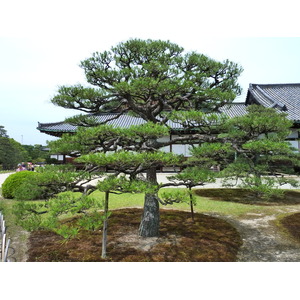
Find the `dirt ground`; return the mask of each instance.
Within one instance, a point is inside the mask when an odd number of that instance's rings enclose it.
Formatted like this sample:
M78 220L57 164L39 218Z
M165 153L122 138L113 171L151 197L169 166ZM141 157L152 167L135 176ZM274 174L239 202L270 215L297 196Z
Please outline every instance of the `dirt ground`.
M276 207L274 214L270 215L259 213L250 213L241 218L235 218L232 216L223 216L211 214L212 216L224 219L236 228L242 239L242 244L236 255L236 261L241 262L300 262L300 243L292 238L282 230L278 226L277 218L286 213L297 213L300 209L300 205L293 205L289 206L282 206ZM123 244L124 247L129 247L147 253L156 246L158 242L170 243L170 245L177 244L180 239L175 235L169 235L167 239L166 237L143 239L137 236L136 228L125 234L118 237L115 241L115 246ZM17 249L13 255L12 261L31 261L35 259L28 259L28 255L29 243L25 241L29 234L23 231L19 233L20 239L17 236L13 237L13 247ZM44 237L43 243L45 248L48 240ZM50 242L54 235L50 234L49 238Z
M76 238L66 242L59 236L49 231L37 231L32 233L29 238L28 261L37 261L41 262L50 261L76 261L87 262L91 261L138 262L217 262L236 261L237 254L242 242L238 233L235 228L226 221L218 218L201 214L196 214L194 223L192 220L189 212L173 210L161 210L160 215L161 220L160 225L160 236L153 238L143 238L138 236L138 228L142 211L141 209L120 209L113 212L109 219L108 232L107 259L101 259L102 235L101 231L83 231Z

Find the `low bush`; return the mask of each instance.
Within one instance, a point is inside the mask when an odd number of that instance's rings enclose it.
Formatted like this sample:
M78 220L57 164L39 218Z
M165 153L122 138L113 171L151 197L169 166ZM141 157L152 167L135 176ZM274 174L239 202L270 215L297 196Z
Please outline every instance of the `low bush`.
M32 178L37 176L37 174L33 172L29 171L22 171L9 175L6 179L2 185L2 195L4 198L11 199L15 198L15 194L18 189L25 182L29 182Z
M14 193L14 197L18 200L30 200L45 199L45 187L39 185L38 182L40 175L35 173L37 175L33 177L35 178L30 178L33 176L29 176L31 177L25 179L20 186L15 189Z

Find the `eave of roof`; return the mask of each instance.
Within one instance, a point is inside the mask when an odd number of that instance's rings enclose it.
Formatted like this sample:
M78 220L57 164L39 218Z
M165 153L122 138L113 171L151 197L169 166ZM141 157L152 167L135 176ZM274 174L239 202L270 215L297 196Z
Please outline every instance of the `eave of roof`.
M132 116L127 114L122 115L115 119L113 119L116 114L100 114L94 116L99 124L105 122L108 120L107 124L117 126L115 127L127 128L133 125L140 125L146 123L146 121L139 117ZM51 135L60 136L64 133L74 133L78 127L64 122L48 123L40 123L39 121L37 129L41 132ZM224 113L229 117L233 117L243 115L246 113L245 107L245 103L234 103L225 106L220 109L220 113ZM174 132L179 131L184 129L181 124L171 121L169 121L166 123Z
M246 104L256 103L262 105L266 107L271 107L276 109L287 113L287 118L294 121L296 124L300 119L300 83L292 83L288 84L250 84L249 87L246 99Z
M300 126L300 83L293 83L291 84L250 84L247 94L245 103L234 103L221 107L219 111L231 118L238 116L246 115L246 106L254 103L262 105L266 107L272 107L287 113L288 119L293 120L295 126ZM123 115L113 120L114 114L100 114L94 116L99 120L96 120L100 123L104 122L110 119L107 123L118 127L126 128L133 125L139 125L147 122L141 118L128 115ZM38 130L47 134L55 136L60 136L64 133L74 133L78 127L64 122L57 122L55 123L38 123ZM168 121L167 125L174 131L178 131L183 129L181 125L172 121Z

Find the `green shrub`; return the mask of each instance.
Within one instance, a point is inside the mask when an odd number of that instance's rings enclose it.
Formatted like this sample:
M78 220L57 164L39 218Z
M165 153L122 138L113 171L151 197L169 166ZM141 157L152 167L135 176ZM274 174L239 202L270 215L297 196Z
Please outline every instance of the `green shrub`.
M9 175L6 179L2 185L2 195L4 198L11 199L15 198L15 193L20 186L26 181L32 179L32 178L37 176L37 174L33 172L29 171L22 171Z
M33 178L26 178L21 184L14 192L14 197L18 200L30 200L45 199L45 189L47 188L38 185L38 176L40 174L36 174L37 176Z

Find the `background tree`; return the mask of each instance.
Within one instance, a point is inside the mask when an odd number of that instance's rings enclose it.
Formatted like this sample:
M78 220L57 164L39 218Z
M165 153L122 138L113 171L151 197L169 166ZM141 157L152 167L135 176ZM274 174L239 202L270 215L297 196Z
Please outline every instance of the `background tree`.
M256 193L258 197L269 197L275 194L284 194L283 190L273 189L287 183L297 187L297 181L292 179L287 178L283 175L290 171L288 167L292 168L300 164L299 153L285 140L291 131L292 121L288 120L285 113L278 112L274 109L256 105L252 105L247 108L247 114L243 116L233 118L227 121L224 129L225 133L219 136L231 145L231 151L235 151L235 160L224 169L223 174L229 184L234 178L236 180L241 179L241 187L250 189Z
M42 162L44 162L49 159L50 155L48 151L45 150L45 147L39 144L34 144L36 145L23 145L23 148L27 151L28 155L28 161L35 163Z
M28 154L21 144L17 142L13 139L8 137L6 131L3 126L0 126L0 164L4 170L14 170L17 168L17 164L23 161L27 161L28 155Z
M3 137L8 138L7 132L4 127L5 126L0 125L0 137Z
M185 53L182 47L168 41L161 41L133 39L113 47L108 51L94 53L92 57L81 62L81 66L84 70L88 83L95 87L84 87L80 85L59 87L58 94L51 100L55 104L67 108L75 109L87 113L115 113L109 120L116 119L123 114L132 113L155 124L166 125L169 119L167 111L204 110L208 112L216 111L221 106L232 101L242 92L237 80L242 71L241 67L231 61L218 62L206 56L195 52ZM159 200L156 194L148 193L145 197L144 213L140 228L140 235L145 237L158 235L159 223ZM167 142L161 142L157 139L151 138L147 140L147 152L154 152L163 147L179 142L183 143L199 139L199 134L191 137L182 136ZM68 120L74 124L88 127L97 125L91 115L81 115ZM146 179L153 184L157 184L156 167L151 165L146 172ZM96 151L96 147L90 151Z

